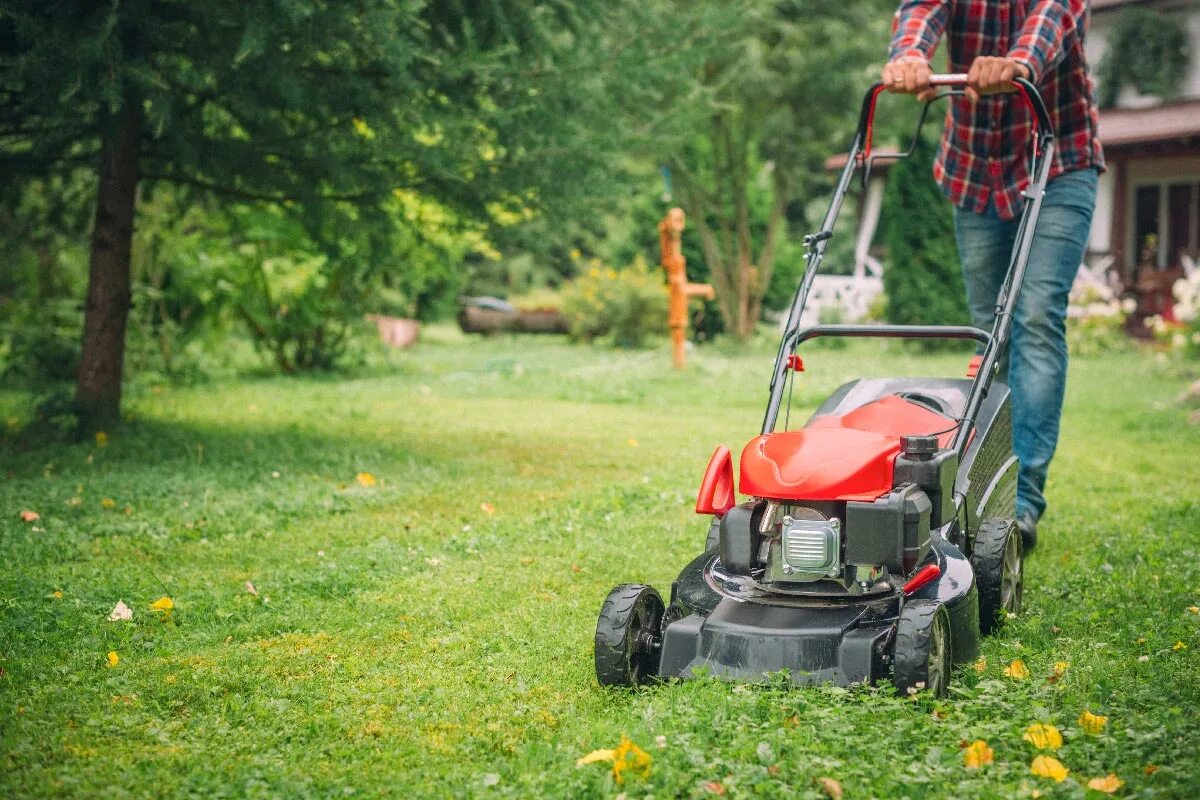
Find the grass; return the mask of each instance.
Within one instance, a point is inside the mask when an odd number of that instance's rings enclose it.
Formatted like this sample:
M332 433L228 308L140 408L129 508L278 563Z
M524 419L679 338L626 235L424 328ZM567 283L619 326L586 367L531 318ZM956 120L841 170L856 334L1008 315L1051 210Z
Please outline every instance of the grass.
M279 379L139 393L126 404L135 419L106 442L25 448L14 437L0 453L0 797L310 797L355 796L608 797L824 797L818 778L837 779L848 797L1085 797L1087 779L1116 772L1128 797L1194 797L1200 789L1195 743L1200 731L1200 617L1186 609L1200 602L1200 503L1196 487L1200 431L1173 402L1183 383L1137 352L1074 363L1041 544L1028 563L1025 614L984 645L985 669L960 669L949 700L897 699L888 690L738 686L705 679L632 691L600 690L592 676L591 639L599 603L616 582L647 581L663 588L703 542L707 526L689 510L700 474L715 443L741 445L760 425L770 353L702 350L684 374L670 372L664 351L617 353L528 338L465 342L446 334L396 359L394 373L356 380ZM960 374L966 355L915 356L873 346L810 352L796 405L806 411L845 378L858 374ZM1067 742L1055 755L1072 772L1063 784L1033 777L1023 729L1036 720L1059 726ZM626 737L651 754L650 772L617 785L605 763L576 768L576 758ZM959 748L979 738L993 747L996 763L968 772ZM1075 721L1085 708L1109 718L1104 734L1089 737ZM118 599L133 607L132 622L105 621ZM1002 672L1020 658L1033 674L1020 682ZM165 594L176 606L166 618L148 605ZM1046 680L1060 660L1070 663L1058 681Z

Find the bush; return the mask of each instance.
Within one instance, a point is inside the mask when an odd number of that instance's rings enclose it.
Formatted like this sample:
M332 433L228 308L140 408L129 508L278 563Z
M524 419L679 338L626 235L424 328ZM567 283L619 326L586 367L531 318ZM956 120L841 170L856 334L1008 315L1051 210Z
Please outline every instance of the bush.
M923 139L918 141L913 157L896 162L888 176L884 204L884 225L888 254L888 264L883 274L887 321L894 324L970 324L964 285L957 251L951 208L929 173L935 148ZM937 340L925 340L930 344Z
M593 261L586 272L563 290L562 310L568 321L573 338L585 341L608 339L617 347L641 347L650 336L667 331L667 292L660 275L648 268L644 260L638 258L631 266L619 271Z
M1067 332L1068 349L1072 355L1088 356L1114 350L1126 349L1129 345L1129 337L1125 330L1125 323L1128 312L1132 310L1133 300L1123 302L1105 285L1079 285L1072 289L1068 309Z

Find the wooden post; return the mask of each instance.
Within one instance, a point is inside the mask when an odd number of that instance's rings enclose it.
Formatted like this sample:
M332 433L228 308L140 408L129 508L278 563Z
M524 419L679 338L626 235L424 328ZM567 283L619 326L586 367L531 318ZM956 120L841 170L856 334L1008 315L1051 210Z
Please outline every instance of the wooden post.
M688 298L693 297L703 297L710 300L716 296L712 285L689 283L686 276L686 260L682 253L681 238L686 223L685 212L680 208L676 207L669 210L658 226L660 237L661 265L667 273L669 297L668 324L671 333L674 367L681 370L685 365L685 346L688 321Z

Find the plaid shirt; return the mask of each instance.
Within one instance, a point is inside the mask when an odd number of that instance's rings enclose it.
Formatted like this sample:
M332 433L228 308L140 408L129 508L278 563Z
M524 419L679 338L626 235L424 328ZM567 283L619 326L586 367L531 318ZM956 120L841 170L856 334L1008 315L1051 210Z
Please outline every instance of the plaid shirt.
M1084 37L1088 21L1088 0L903 0L895 16L889 60L915 58L930 61L941 36L948 34L950 71L966 73L976 56L1007 56L1026 66L1043 97L1055 128L1056 144L1051 176L1088 167L1103 169L1104 159L1098 136L1098 115L1084 49ZM1024 102L1011 102L1012 95L985 96L974 106L964 97L953 97L933 174L949 198L958 206L982 214L992 199L1001 218L1011 219L1021 212L1023 189L1028 185L1032 114Z

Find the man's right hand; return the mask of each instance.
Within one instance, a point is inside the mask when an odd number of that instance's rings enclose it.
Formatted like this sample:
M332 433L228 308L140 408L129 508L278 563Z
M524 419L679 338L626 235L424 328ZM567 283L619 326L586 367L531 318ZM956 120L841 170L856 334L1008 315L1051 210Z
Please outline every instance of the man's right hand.
M914 58L903 58L886 64L882 71L881 80L886 90L893 93L914 94L922 102L927 102L936 96L937 90L930 86L931 69L927 61Z

